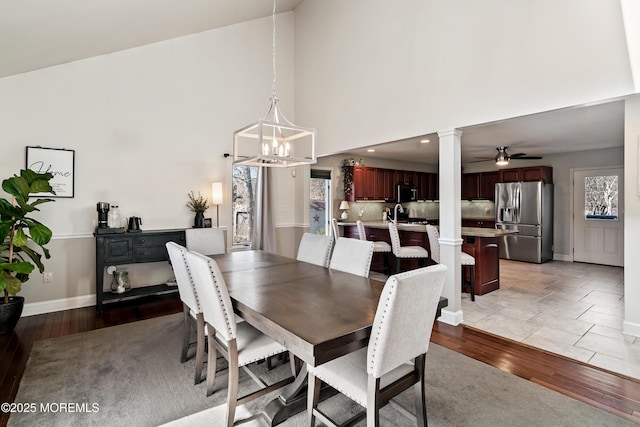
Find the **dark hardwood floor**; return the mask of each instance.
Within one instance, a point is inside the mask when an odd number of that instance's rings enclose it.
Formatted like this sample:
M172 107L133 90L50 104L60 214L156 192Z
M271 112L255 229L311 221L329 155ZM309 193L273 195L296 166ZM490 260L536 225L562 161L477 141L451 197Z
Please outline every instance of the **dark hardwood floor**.
M601 409L640 424L640 381L603 370L471 328L459 326L455 327L437 322L432 335L432 342L473 358ZM13 402L15 398L34 341L62 336L180 312L183 308L176 295L163 297L150 298L117 305L106 305L102 314L97 316L94 307L89 307L21 318L14 333L0 336L0 402ZM8 414L0 413L0 425L7 425Z

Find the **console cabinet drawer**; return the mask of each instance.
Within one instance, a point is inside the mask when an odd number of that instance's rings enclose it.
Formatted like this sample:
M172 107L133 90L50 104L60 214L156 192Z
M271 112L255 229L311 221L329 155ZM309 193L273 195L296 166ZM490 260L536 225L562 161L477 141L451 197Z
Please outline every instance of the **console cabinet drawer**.
M123 238L105 239L104 242L104 258L106 262L119 263L123 263L132 262L133 258L133 239L130 237L121 237Z

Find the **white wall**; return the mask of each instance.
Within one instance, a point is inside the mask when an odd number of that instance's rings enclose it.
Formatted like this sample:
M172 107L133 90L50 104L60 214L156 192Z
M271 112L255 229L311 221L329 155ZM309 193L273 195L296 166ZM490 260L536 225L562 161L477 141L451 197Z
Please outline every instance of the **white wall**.
M234 130L261 118L268 109L272 86L272 23L270 17L111 54L0 79L0 135L3 151L0 161L3 176L15 173L25 165L25 146L75 149L75 197L43 206L40 219L53 229L52 259L46 262L47 270L53 271L54 283L45 285L37 274L22 289L28 303L89 295L94 292L94 241L91 235L97 222L96 201L118 202L123 215L143 217L143 229L183 228L192 226L193 214L185 207L187 191L199 191L210 199L211 181L229 182L228 161L222 154L232 151L232 134ZM278 95L285 115L294 121L293 72L293 12L278 15L277 44ZM284 178L279 181L282 191L276 195L276 206L286 205L291 207L277 216L278 223L294 223L295 181ZM225 205L220 208L221 224L229 224L230 202L226 193ZM209 209L206 216L215 216L215 209ZM171 274L165 264L162 274ZM148 275L157 274L155 267Z
M402 0L391 2L380 0L305 0L296 10L295 42L296 112L298 120L313 123L318 129L320 154L327 154L363 146L544 111L633 93L633 86L619 1L608 0L549 0L518 2L503 0Z

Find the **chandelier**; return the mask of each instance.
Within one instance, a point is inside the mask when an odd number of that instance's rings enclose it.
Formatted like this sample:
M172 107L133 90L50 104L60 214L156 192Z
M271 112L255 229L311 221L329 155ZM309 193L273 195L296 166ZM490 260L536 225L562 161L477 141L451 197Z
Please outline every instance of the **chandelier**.
M272 16L273 25L272 42L273 83L269 109L263 118L234 132L233 157L234 164L265 167L291 167L316 163L316 154L315 150L316 138L316 129L297 126L285 118L279 107L279 100L276 95L276 0L274 0Z

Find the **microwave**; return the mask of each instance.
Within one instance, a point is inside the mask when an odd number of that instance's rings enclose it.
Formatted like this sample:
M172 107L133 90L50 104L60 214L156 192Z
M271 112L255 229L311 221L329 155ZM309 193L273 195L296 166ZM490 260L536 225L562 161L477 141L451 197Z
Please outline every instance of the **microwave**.
M397 203L403 203L417 201L417 189L415 185L411 184L397 184L396 189L395 198Z

